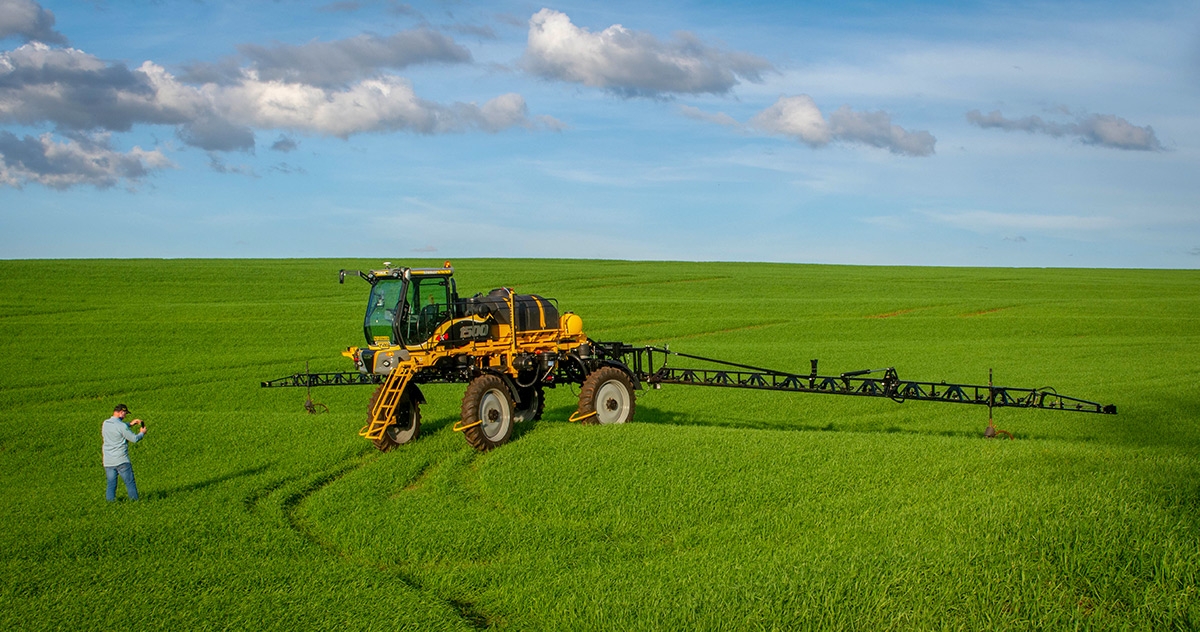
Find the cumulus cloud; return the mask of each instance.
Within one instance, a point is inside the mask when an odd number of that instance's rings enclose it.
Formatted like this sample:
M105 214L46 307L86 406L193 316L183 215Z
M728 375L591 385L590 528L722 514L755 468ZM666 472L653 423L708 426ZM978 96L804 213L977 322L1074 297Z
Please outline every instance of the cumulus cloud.
M536 128L546 126L529 118L524 98L517 94L505 94L479 105L472 103L441 104L418 98L408 80L394 76L385 76L359 82L344 90L328 90L312 85L248 79L234 86L205 85L202 90L224 117L260 129L283 129L345 138L353 134L404 130L427 134L461 132L473 129L495 132L512 127Z
M57 142L50 136L17 138L10 133L4 137L4 173L0 185L19 186L31 182L62 189L84 183L106 188L120 181L136 181L150 171L170 164L160 152L137 149L124 154L111 148L108 133L129 131L136 125L170 125L181 142L210 152L214 171L246 173L246 168L226 164L216 153L255 150L257 133L269 130L282 133L271 149L287 152L297 147L290 134L306 134L347 138L355 134L403 131L424 134L482 131L492 133L513 128L560 130L564 124L549 116L530 116L524 97L510 92L483 102L436 102L418 97L409 81L389 72L415 64L471 62L471 53L447 36L427 29L404 31L389 36L365 35L329 42L312 42L303 45L241 46L239 55L211 64L194 64L178 77L150 60L137 67L104 60L76 48L54 47L32 37L37 23L47 30L54 17L47 12L18 20L12 16L34 4L0 0L0 24L7 34L18 33L32 40L12 50L0 51L0 125L50 126L68 142Z
M659 96L673 94L726 93L742 80L760 83L762 74L774 69L768 61L746 53L725 51L706 44L693 34L686 32L677 33L671 42L661 42L654 35L614 25L598 33L575 26L567 15L550 9L542 9L530 18L527 46L522 62L526 70L544 78L602 88L627 96Z
M927 131L909 131L892 123L890 115L885 111L857 112L845 104L826 118L809 95L782 96L772 105L752 118L747 126L762 132L789 137L812 147L822 147L834 141L878 147L899 155L918 156L933 155L937 138Z
M1044 134L1054 137L1073 136L1087 144L1125 150L1162 151L1163 147L1150 126L1139 127L1120 117L1106 114L1094 114L1066 123L1047 121L1036 115L1015 119L1005 118L999 110L984 114L977 109L966 113L967 121L984 129L999 129L1007 131L1021 131Z
M256 130L272 129L341 137L362 133L403 130L431 134L477 130L496 132L513 127L559 129L562 123L548 117L529 118L524 98L517 94L504 94L480 105L473 103L442 104L419 98L407 79L386 73L337 88L305 82L299 79L330 80L352 76L351 65L332 62L308 75L283 76L281 63L273 66L278 72L264 79L257 68L238 68L235 76L226 72L223 80L194 85L182 81L150 61L133 70L122 64L106 62L75 48L58 49L36 42L0 54L0 122L33 125L48 123L63 131L128 131L136 124L173 125L182 142L210 151L253 151ZM424 58L416 48L395 47L362 63L358 69L375 68L381 63L410 63ZM346 50L354 49L365 41L348 41Z
M243 125L238 125L216 115L207 115L187 122L177 127L177 136L187 144L211 151L252 151L255 146L255 136L253 130Z
M147 151L137 146L125 154L112 148L109 135L101 134L90 136L78 135L64 143L57 142L49 135L19 137L7 131L0 131L0 184L19 188L30 182L61 190L80 185L89 185L103 189L112 187L123 181L136 183L155 170L172 167L173 163L157 150Z
M855 112L848 105L844 105L830 115L829 121L833 137L846 142L859 143L885 149L893 153L912 156L928 156L934 153L936 138L928 131L918 131L910 132L899 126L892 124L890 115L884 111L866 112Z
M54 30L55 15L32 0L2 0L0 4L0 40L15 36L23 39L27 42L36 41L54 44L64 44L68 41L62 34Z
M749 123L751 127L768 133L788 136L814 147L824 146L832 140L832 130L812 98L807 95L781 96L773 105L753 117Z
M48 122L63 130L91 130L128 131L135 124L185 124L209 113L209 103L195 89L179 84L164 69L149 62L132 70L121 64L109 64L77 49L54 49L36 42L0 54L0 123L38 124Z
M239 52L248 60L259 78L266 81L278 80L327 87L343 86L349 82L373 76L383 69L398 70L415 64L436 62L455 63L471 62L471 53L446 35L427 29L417 29L398 32L388 36L365 34L341 40L326 42L315 41L301 45L288 45L280 44L270 47L248 44L239 47Z

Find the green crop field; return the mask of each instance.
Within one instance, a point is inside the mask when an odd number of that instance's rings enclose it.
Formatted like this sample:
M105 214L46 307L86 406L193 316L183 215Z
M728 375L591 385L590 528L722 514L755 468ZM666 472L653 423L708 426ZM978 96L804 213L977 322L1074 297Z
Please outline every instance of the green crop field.
M1000 408L995 423L1017 439L987 441L985 407L679 386L640 392L634 424L596 427L567 423L577 397L571 386L549 391L545 419L520 425L511 443L484 455L454 432L463 386L428 385L420 439L384 455L359 437L370 387L329 387L311 393L330 413L307 415L302 389L261 389L258 382L304 370L349 370L340 350L361 343L366 283L336 284L337 269L377 266L379 261L305 260L104 261L0 261L0 407L6 419L0 430L0 625L3 629L758 630L762 629L955 630L1096 629L1187 630L1200 626L1200 271L901 268L753 264L524 260L455 260L460 293L506 286L550 296L581 316L588 335L803 373L817 357L823 374L894 365L902 378L984 383L991 368L1001 386L1056 387L1060 393L1119 406L1119 416ZM117 402L148 422L148 439L130 448L143 501L105 503L99 428Z

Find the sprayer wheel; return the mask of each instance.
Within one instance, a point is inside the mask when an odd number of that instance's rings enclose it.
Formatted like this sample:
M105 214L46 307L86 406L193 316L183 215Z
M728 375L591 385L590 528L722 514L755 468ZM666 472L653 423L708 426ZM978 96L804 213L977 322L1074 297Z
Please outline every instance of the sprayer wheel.
M461 422L464 427L463 433L468 443L478 451L486 452L507 442L512 434L514 419L514 405L512 396L506 383L501 377L493 374L484 374L471 381L464 395L461 411Z
M522 401L522 408L518 409L514 414L514 418L517 422L532 421L536 421L541 419L545 408L545 401L544 390L539 386L520 389L519 393Z
M413 441L419 435L420 427L420 414L419 405L406 392L397 404L394 413L394 421L385 428L382 437L371 442L382 452L387 452L400 445ZM381 384L372 395L368 407L368 425L372 422L371 413L384 388Z
M628 374L620 369L612 366L605 366L594 371L585 378L580 392L578 411L576 416L584 425L625 423L633 419L636 399L633 386Z

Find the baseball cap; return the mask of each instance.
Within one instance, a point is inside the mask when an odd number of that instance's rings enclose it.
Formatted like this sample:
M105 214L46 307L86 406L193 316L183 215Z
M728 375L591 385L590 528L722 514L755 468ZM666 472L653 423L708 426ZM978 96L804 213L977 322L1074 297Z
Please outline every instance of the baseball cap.
M119 404L114 408L114 412L118 412L122 411L128 413L129 411L128 407L124 404Z

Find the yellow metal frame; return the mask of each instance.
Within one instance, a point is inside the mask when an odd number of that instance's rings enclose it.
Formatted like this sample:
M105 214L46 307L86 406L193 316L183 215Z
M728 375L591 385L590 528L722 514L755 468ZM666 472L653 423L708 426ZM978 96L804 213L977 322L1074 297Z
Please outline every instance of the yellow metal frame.
M395 409L411 377L415 372L411 367L402 365L395 368L384 382L383 389L381 396L377 398L370 412L370 422L359 431L359 435L373 441L381 439L385 430L394 418Z
M581 422L591 417L598 415L598 411L593 411L589 413L583 414L577 411L571 415L568 421L572 423Z
M409 358L398 362L383 383L383 389L370 412L370 422L359 431L359 435L371 440L380 440L385 430L393 421L395 410L407 385L417 373L446 357L470 356L481 359L477 369L502 372L515 378L518 372L512 364L517 354L557 352L569 352L586 343L587 338L582 329L582 322L578 315L569 312L562 315L559 323L545 329L515 332L512 324L494 323L496 338L474 341L453 348L441 346L438 341L447 337L452 326L467 321L482 323L487 320L476 316L454 319L439 326L425 342L415 345L400 346L386 342L369 345L369 349L377 352L402 349L408 352ZM409 269L408 274L423 276L451 276L453 269L449 267L440 269ZM509 323L515 323L515 295L510 290L506 300L510 313ZM480 425L482 421L464 424L460 420L452 429L458 432ZM354 358L360 349L352 346L342 354ZM541 323L546 327L544 306L538 301ZM579 421L591 415L585 415L577 419L573 414L571 421ZM391 271L378 271L381 276ZM367 371L373 371L375 367L367 367Z
M484 422L481 420L477 420L472 423L464 424L460 421L455 423L453 427L453 432L461 432L467 429L475 427L480 425Z

